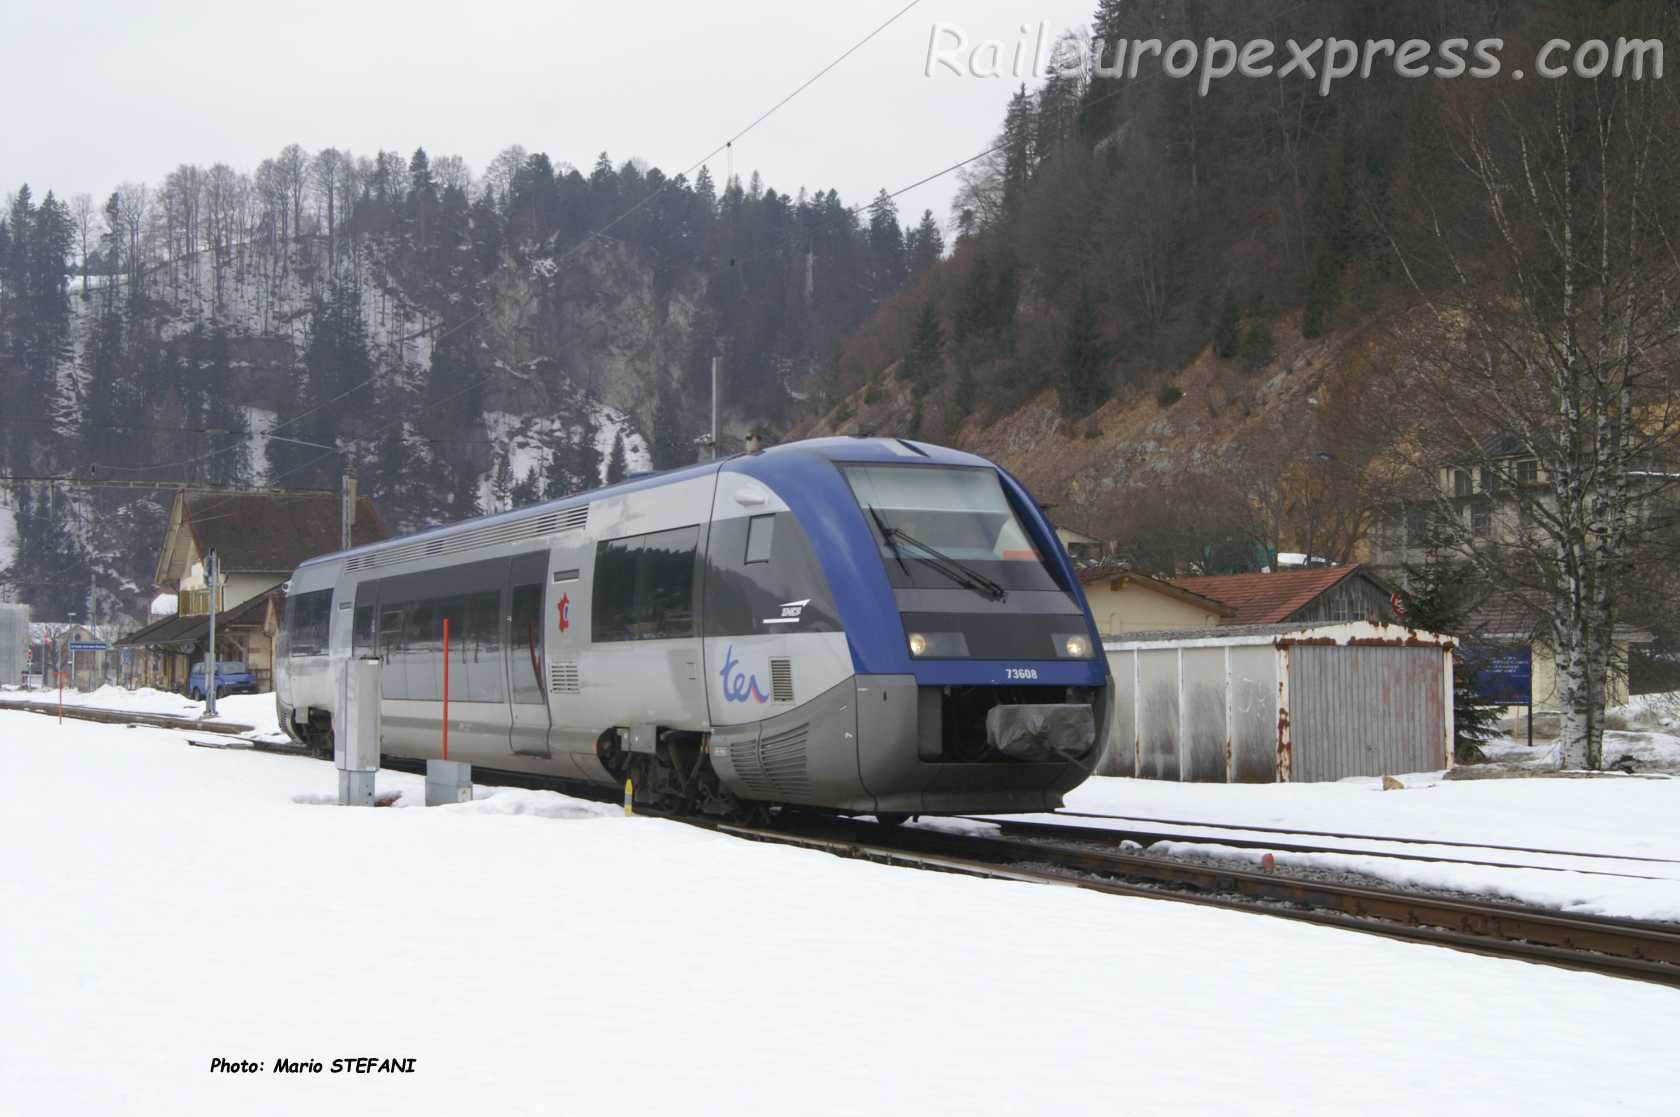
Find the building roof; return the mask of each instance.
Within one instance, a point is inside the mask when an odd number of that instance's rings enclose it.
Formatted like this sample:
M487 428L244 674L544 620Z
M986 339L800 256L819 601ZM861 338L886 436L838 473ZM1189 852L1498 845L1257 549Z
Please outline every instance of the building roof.
M208 636L209 619L207 615L169 616L153 622L116 642L120 646L143 647L155 647L193 644ZM218 630L259 627L264 623L267 606L279 596L277 586L219 614L217 620Z
M1331 643L1350 646L1435 646L1445 648L1456 644L1456 637L1383 622L1355 621L1324 621L1254 625L1234 625L1128 633L1105 639L1102 646L1109 651L1130 650L1143 646L1203 646L1257 644L1289 645Z
M1232 608L1221 601L1168 581L1118 565L1108 564L1082 568L1077 571L1081 584L1088 586L1106 583L1111 590L1118 591L1133 586L1197 606L1216 616L1229 617L1233 612Z
M1238 625L1278 624L1285 622L1293 615L1345 579L1357 573L1375 582L1374 578L1356 564L1350 566L1288 570L1266 573L1176 578L1171 581L1179 588L1214 599L1230 607L1229 622Z
M1548 622L1537 608L1513 593L1497 593L1490 596L1473 610L1467 622L1467 628L1476 640L1492 642L1533 643L1548 644L1551 637ZM1655 637L1649 630L1626 624L1616 624L1612 631L1612 641L1636 644L1654 643Z
M184 492L177 495L158 565L157 583L178 582L187 571L188 547L199 560L215 549L223 574L288 574L309 558L337 550L341 542L341 500L334 492L232 492L228 493ZM364 496L358 500L352 543L359 546L384 540L386 532L372 501Z

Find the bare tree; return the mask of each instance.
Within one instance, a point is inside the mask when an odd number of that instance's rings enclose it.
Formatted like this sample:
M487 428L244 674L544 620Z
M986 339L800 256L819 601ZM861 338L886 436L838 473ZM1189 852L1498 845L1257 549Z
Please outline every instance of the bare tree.
M78 236L79 248L79 258L82 281L82 294L84 299L88 297L88 269L90 249L94 239L97 211L91 195L82 193L73 196L71 210Z
M1432 494L1441 541L1532 608L1556 655L1566 764L1600 767L1608 677L1614 667L1614 634L1631 572L1656 522L1653 505L1674 482L1674 440L1680 433L1680 391L1675 361L1680 333L1680 272L1674 251L1680 211L1673 186L1680 115L1663 83L1606 77L1455 90L1439 131L1447 174L1416 189L1416 235L1396 231L1396 248L1422 299L1399 339L1419 437L1409 458L1418 492ZM1485 499L1499 493L1513 502L1513 520L1496 531Z
M336 208L338 193L338 181L346 159L337 149L328 147L317 153L311 165L311 175L316 194L318 207L323 219L328 242L330 260L336 260Z
M431 160L430 168L441 193L452 188L461 190L465 194L470 195L472 184L472 173L464 159L458 155L442 155Z
M291 204L291 236L301 239L303 233L303 202L308 183L309 155L300 145L293 143L283 148L276 160L276 165L280 178L280 184Z
M206 235L214 275L215 301L219 307L223 296L223 279L236 242L241 238L241 176L225 163L215 163L205 175L204 198Z
M503 149L492 159L480 183L485 191L493 193L499 204L505 207L515 178L528 159L528 153L521 145L511 145Z
M112 244L118 249L126 269L131 299L143 298L147 243L152 211L152 196L149 187L143 183L128 182L120 185L107 204L106 220Z

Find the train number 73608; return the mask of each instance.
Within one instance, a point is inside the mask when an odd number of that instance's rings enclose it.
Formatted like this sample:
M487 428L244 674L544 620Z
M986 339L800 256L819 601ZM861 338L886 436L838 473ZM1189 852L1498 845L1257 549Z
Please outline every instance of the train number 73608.
M1030 667L1005 667L1006 678L1013 680L1037 680L1039 676L1038 669Z

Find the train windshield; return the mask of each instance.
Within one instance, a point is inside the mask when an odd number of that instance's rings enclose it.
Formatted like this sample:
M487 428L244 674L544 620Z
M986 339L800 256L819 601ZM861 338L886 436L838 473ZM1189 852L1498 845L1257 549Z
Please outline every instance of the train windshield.
M878 548L893 585L943 589L962 579L973 580L976 591L989 596L987 582L1002 589L1056 590L1061 588L1011 507L994 470L982 468L882 464L841 466L856 499L869 517Z

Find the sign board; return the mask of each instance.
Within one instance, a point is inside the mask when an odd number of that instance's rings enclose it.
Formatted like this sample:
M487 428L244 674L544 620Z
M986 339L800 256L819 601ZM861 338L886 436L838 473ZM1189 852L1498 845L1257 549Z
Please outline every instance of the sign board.
M1459 653L1470 670L1472 691L1479 699L1492 705L1519 706L1532 706L1532 654L1529 646L1465 645Z
M110 650L110 645L102 642L73 642L68 645L72 652L104 652Z

